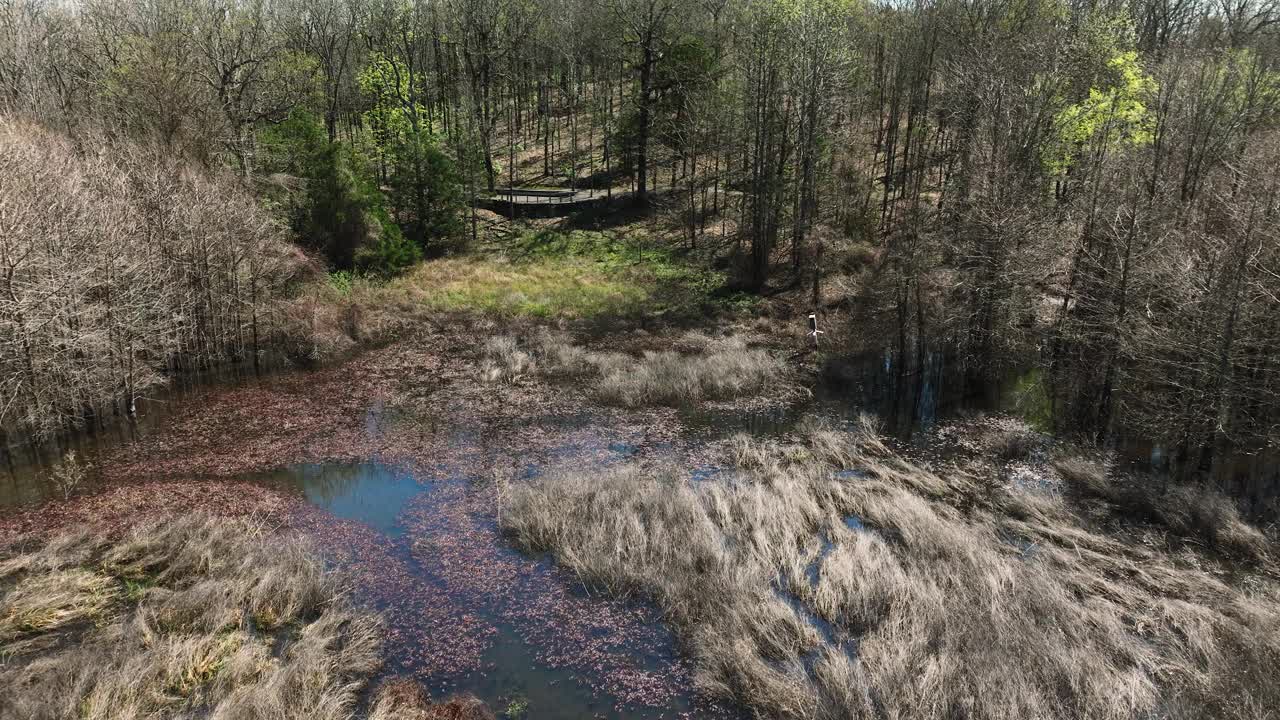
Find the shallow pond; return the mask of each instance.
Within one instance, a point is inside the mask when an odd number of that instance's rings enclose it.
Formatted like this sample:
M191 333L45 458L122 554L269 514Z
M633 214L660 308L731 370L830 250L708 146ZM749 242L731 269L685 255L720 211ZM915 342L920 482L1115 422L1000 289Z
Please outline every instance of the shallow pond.
M497 711L525 708L523 717L563 720L603 717L637 718L735 716L732 712L696 696L672 636L649 606L638 602L621 602L588 595L573 578L555 568L547 558L526 556L510 548L497 529L494 494L483 478L451 477L426 479L405 468L374 462L346 464L300 465L257 475L252 480L303 496L316 511L298 519L326 555L351 578L354 598L381 611L389 623L386 676L413 676L439 695L468 692L486 701ZM621 459L633 452L626 443L607 443L603 451ZM539 472L542 466L531 464L525 472Z

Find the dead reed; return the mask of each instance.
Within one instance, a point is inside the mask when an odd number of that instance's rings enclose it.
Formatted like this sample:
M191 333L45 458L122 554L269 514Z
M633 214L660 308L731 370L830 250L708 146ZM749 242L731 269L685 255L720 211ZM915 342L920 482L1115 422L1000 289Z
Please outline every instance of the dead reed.
M1214 571L1218 557L1150 549L1095 528L1066 498L1006 489L996 479L959 471L929 472L891 453L865 426L850 434L813 424L795 444L775 444L739 437L727 447L728 480L694 481L681 467L632 465L594 472L567 470L512 487L502 523L518 544L531 550L547 550L591 587L652 598L664 611L697 664L699 685L718 696L735 699L767 718L1267 718L1280 704L1280 688L1268 677L1280 663L1280 590L1259 573L1247 584L1229 585Z
M1235 504L1227 497L1207 487L1185 483L1157 481L1144 482L1142 478L1115 477L1104 463L1073 457L1056 459L1052 466L1072 489L1083 498L1101 501L1116 518L1128 522L1140 522L1158 527L1175 537L1207 546L1229 555L1255 563L1265 561L1269 550L1269 542L1261 531L1244 520Z
M379 663L380 631L378 619L348 606L335 579L299 541L268 538L266 529L252 521L192 517L142 526L115 540L87 530L60 536L43 543L10 546L0 558L0 694L0 718L81 718L85 720L169 717L344 719L351 717L358 691Z
M698 336L695 342L687 336L680 343L693 348L689 353L672 350L645 351L637 357L617 352L593 352L574 344L565 336L543 330L530 340L522 341L512 336L498 336L486 341L482 351L482 376L489 382L519 379L537 372L549 377L586 377L592 379L594 392L602 401L626 407L653 405L684 405L710 400L725 400L776 389L787 384L787 369L782 359L766 349L750 347L743 338Z

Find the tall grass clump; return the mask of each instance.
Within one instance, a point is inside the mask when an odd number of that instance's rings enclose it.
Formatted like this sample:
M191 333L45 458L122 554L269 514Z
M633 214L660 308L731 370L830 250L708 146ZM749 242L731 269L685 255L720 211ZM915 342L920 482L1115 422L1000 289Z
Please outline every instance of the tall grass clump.
M1268 677L1280 661L1280 609L1275 583L1262 580L1246 589L1230 586L1213 573L1093 528L1060 497L1027 494L957 469L933 473L892 454L865 424L847 435L817 424L806 427L803 442L783 445L740 437L728 444L726 480L694 481L682 467L632 464L605 470L554 472L512 488L501 523L518 545L532 551L549 551L592 588L653 599L677 630L697 669L697 682L710 693L743 703L760 716L790 718L992 718L1011 719L1263 718L1280 703L1280 688Z
M294 365L310 367L336 361L362 348L391 340L410 331L413 326L422 322L423 318L411 312L407 303L399 302L389 288L389 284L373 276L348 273L331 273L325 282L312 282L303 286L296 296L278 305L276 310L280 321L273 340L274 346Z
M483 702L473 697L459 697L443 702L433 702L416 682L400 679L384 683L378 690L373 708L368 720L495 720L495 715Z
M632 366L614 367L600 376L596 390L603 400L627 407L650 405L681 405L707 400L731 399L763 390L782 381L785 368L781 360L765 349L748 347L741 338L726 338L712 343L701 353L688 355L672 351L646 351Z
M266 528L250 520L229 520L195 516L138 527L118 539L85 530L41 542L12 544L0 557L0 696L0 717L30 720L76 718L85 720L172 717L343 719L351 717L360 688L379 664L380 630L377 618L354 610L344 599L336 580L299 541L268 537Z
M1113 478L1105 465L1096 461L1075 457L1063 457L1054 461L1053 467L1069 486L1083 497L1102 501L1119 519L1148 523L1162 528L1172 535L1215 548L1224 553L1252 562L1260 562L1266 558L1269 544L1263 532L1243 519L1238 507L1232 500L1209 487L1181 482L1139 482L1132 478L1126 480Z
M1078 457L1064 457L1053 461L1053 467L1069 486L1085 496L1099 498L1112 498L1112 489L1108 480L1108 470L1104 464L1096 461Z
M594 392L602 401L627 407L651 405L684 405L710 400L725 400L774 389L789 382L785 361L766 349L749 347L741 337L713 338L701 335L695 344L686 336L681 343L694 348L691 352L665 351L645 351L638 357L616 352L594 352L575 344L566 336L544 330L525 342L510 336L498 336L487 341L482 350L482 376L490 381L521 377L535 371L553 377L587 377L592 379Z
M481 375L486 382L513 381L533 373L537 367L536 361L531 353L519 347L517 339L511 336L495 336L486 340L482 348L482 356Z

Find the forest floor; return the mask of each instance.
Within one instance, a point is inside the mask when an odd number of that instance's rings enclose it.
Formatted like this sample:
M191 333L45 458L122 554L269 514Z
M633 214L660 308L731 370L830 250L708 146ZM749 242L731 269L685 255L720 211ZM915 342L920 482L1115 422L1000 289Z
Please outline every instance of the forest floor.
M481 596L505 596L526 621L563 635L553 654L570 667L600 667L602 691L638 701L685 687L778 717L1218 717L1263 718L1280 703L1267 673L1280 663L1280 596L1275 539L1241 520L1229 502L1195 490L1148 493L1093 458L1005 416L962 417L931 429L930 455L912 454L881 441L865 422L833 426L825 418L804 419L756 440L694 426L751 414L803 412L825 358L812 348L801 289L760 299L722 292L724 272L690 260L677 235L634 223L596 230L550 220L509 232L491 218L486 246L468 256L432 261L387 284L334 276L299 301L326 322L318 367L196 392L154 432L92 458L96 477L82 494L0 514L0 538L25 542L88 524L110 539L141 521L183 514L250 519L276 532L302 531L361 588L418 602L387 614L391 653L410 647L428 666L463 671L478 664L490 630L476 617L425 601L422 588L362 529L327 519L298 493L252 480L265 470L307 464L378 462L407 467L426 484L461 476L478 479L445 514L411 510L410 548L417 563L443 562L444 578ZM620 611L604 633L600 608L551 583L507 586L526 569L494 547L511 542L532 551L549 550L578 583L616 597L646 597L677 634L687 663L670 666L668 678L637 674L597 642L609 633L645 637L634 616ZM517 469L556 455L577 447L569 466L529 479ZM419 697L409 686L387 684L388 704ZM12 582L0 585L0 605L18 599ZM440 537L440 528L470 528L457 538Z

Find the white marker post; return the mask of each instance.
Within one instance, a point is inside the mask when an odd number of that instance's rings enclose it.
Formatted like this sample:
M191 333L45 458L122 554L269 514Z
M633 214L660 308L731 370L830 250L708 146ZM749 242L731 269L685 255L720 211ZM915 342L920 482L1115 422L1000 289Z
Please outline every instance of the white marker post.
M818 329L817 322L817 317L816 313L810 313L808 316L810 331L810 335L813 339L816 348L818 344L818 336L824 333Z

